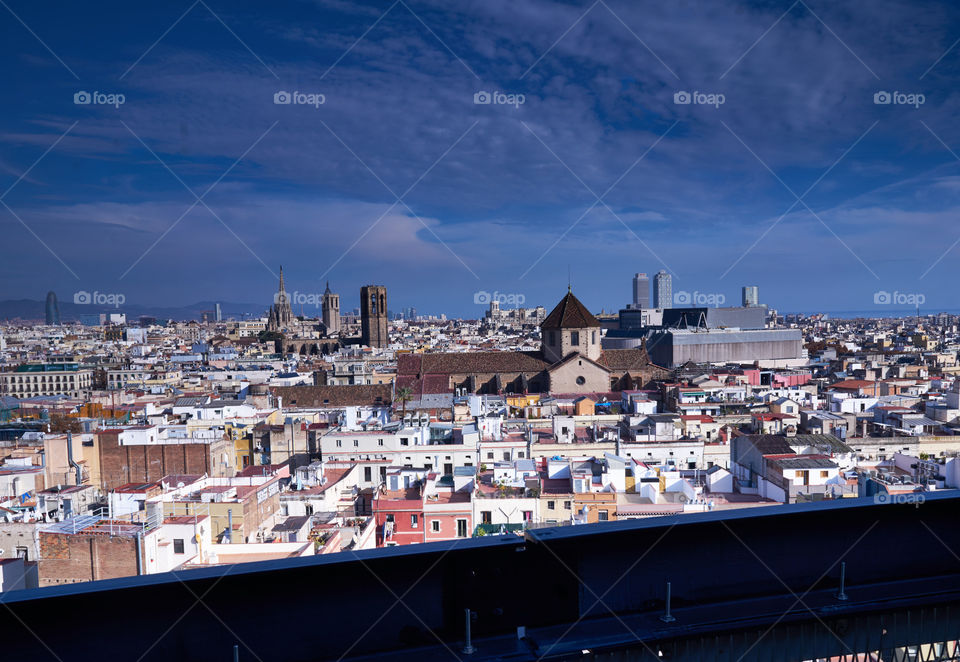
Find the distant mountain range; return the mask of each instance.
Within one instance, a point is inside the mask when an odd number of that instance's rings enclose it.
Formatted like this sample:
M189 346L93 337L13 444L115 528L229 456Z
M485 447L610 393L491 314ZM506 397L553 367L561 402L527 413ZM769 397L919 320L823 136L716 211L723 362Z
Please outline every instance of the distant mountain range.
M165 307L144 305L124 304L117 307L110 305L82 304L60 300L59 305L61 322L78 321L81 315L107 313L125 313L129 321L134 321L141 316L148 316L163 320L169 319L180 321L199 319L204 311L214 311L217 302L203 301L180 307ZM0 301L0 319L10 320L15 319L41 321L45 320L45 301L26 299ZM220 301L222 319L234 318L238 319L265 316L270 303L251 304ZM308 316L313 314L312 309L303 311Z

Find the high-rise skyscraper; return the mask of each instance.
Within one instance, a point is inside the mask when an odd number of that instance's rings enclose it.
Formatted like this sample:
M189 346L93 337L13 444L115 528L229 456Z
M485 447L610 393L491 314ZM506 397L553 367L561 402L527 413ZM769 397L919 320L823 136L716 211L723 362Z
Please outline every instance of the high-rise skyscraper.
M653 307L662 309L665 308L672 308L672 277L667 271L661 270L654 276L654 294Z
M221 304L216 302L215 307L215 316L216 322L221 322L222 320L222 315Z
M370 285L361 287L361 343L370 347L384 348L389 344L388 329L388 316L386 288L383 286Z
M633 308L650 308L650 286L649 279L645 273L636 273L633 279Z
M759 305L759 294L757 286L744 286L742 289L742 305L745 307L754 307Z
M329 281L327 281L326 289L322 298L322 321L327 335L330 336L339 334L341 329L340 310L340 298L338 294L332 293L329 286Z
M45 320L47 325L58 325L61 323L60 318L60 314L57 297L54 291L49 291L46 298L45 313Z

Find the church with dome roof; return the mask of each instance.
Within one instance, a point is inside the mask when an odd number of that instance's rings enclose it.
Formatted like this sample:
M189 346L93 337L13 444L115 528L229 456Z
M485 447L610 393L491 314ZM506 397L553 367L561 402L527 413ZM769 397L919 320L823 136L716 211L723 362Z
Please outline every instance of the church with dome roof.
M603 349L601 345L601 324L568 288L568 292L541 323L541 350L537 352L509 352L495 351L452 353L405 354L398 357L397 388L409 388L415 399L430 394L453 393L500 394L551 393L603 393L649 387L655 381L669 378L671 371L651 363L645 344L636 349Z

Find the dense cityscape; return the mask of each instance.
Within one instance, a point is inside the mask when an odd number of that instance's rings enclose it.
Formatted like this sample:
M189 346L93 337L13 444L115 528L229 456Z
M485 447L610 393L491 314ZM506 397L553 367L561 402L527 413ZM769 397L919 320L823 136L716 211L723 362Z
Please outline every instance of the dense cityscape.
M930 492L960 488L960 338L956 315L843 320L779 314L762 303L758 286L744 286L741 307L680 306L687 295L672 292L670 274L636 274L622 289L633 296L617 314L592 313L570 288L553 305L509 309L493 298L481 320L419 318L414 310L391 314L386 286L361 287L359 309L346 314L328 284L318 318L294 316L282 271L275 300L259 319L222 319L215 310L201 321L127 320L122 313L105 312L77 322L61 320L56 294L49 293L42 322L14 321L3 324L0 447L0 567L4 591L239 563L494 535L521 535L527 529L862 497L921 503Z

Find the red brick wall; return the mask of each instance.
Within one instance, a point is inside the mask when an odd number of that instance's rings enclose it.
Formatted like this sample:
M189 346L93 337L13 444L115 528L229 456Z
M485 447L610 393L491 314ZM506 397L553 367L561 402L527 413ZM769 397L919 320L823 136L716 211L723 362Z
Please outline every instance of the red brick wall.
M165 444L120 446L118 434L99 434L99 445L102 489L110 490L127 483L152 482L171 474L207 474L212 476L233 475L235 464L233 441L220 440L212 444ZM228 455L226 468L220 461L223 453Z
M40 532L39 586L47 586L137 575L137 556L136 537L110 536L106 534L67 534Z

